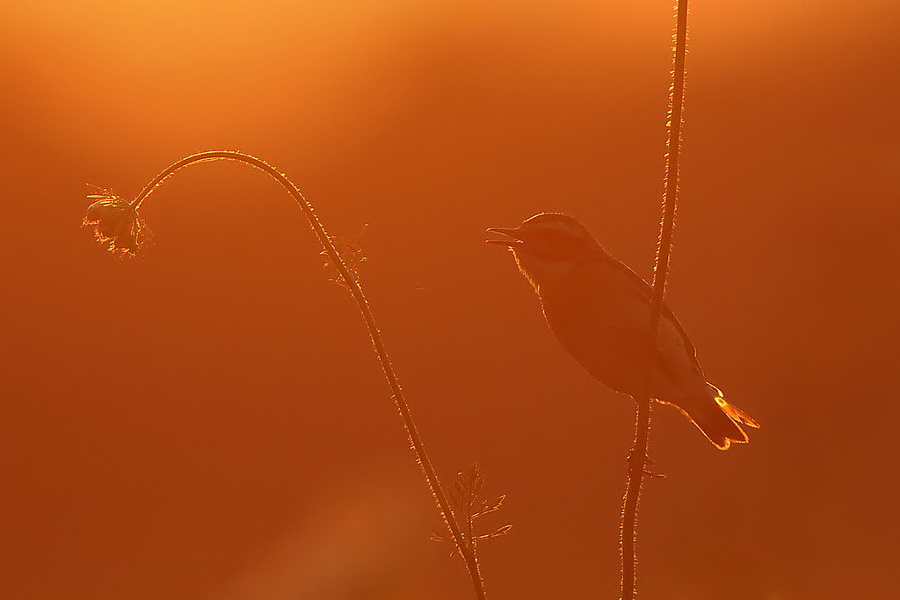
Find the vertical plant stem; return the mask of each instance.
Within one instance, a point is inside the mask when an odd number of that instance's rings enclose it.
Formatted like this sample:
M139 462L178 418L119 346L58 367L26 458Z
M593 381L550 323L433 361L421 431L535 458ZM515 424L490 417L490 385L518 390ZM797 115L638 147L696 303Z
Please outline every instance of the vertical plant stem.
M207 151L188 156L172 164L151 180L131 203L135 210L165 180L179 170L191 164L219 160L232 160L253 166L261 170L281 184L292 196L306 217L330 260L346 283L363 317L377 356L408 435L411 445L443 520L451 532L453 541L464 560L477 597L481 600L486 600L483 581L473 543L467 542L453 513L412 417L411 411L388 356L382 337L363 291L355 277L351 273L315 212L313 207L305 198L297 186L276 168L258 158L235 151Z
M635 594L636 578L636 529L637 507L640 495L645 465L649 434L651 410L651 402L648 397L636 399L637 409L635 432L635 438L629 459L628 479L622 517L621 536L622 573L621 588L621 600L632 600Z
M630 459L627 488L624 502L621 533L622 565L621 600L631 600L635 597L636 577L636 555L635 551L637 508L646 467L651 413L651 384L657 334L663 304L674 225L678 182L681 129L683 113L688 0L675 0L676 16L673 80L670 92L664 202L652 286L650 336L648 343L647 364L643 397L636 399L637 409L635 440Z

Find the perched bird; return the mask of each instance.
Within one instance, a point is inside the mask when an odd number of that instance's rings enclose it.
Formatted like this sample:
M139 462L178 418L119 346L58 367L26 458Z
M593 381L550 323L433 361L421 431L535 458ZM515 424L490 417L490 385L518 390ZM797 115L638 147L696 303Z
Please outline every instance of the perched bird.
M615 391L637 397L643 394L649 353L651 313L651 287L630 268L606 252L579 221L564 214L544 213L529 218L516 228L490 228L486 231L503 235L507 239L487 241L510 248L521 272L529 280L540 299L543 311L551 330L569 353L595 378ZM718 388L706 381L691 341L672 311L664 305L658 330L649 395L657 401L675 406L719 449L727 450L732 442L741 443L749 441L741 425L757 428L758 424L746 414L726 401Z

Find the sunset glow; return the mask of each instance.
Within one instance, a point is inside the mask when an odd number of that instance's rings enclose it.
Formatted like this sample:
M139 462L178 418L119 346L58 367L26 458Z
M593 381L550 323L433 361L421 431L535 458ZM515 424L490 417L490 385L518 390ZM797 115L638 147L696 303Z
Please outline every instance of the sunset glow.
M574 216L606 251L651 281L662 195L673 20L671 3L360 0L89 1L39 0L0 7L0 67L7 92L0 97L0 176L4 192L2 363L0 597L18 600L181 599L444 600L472 598L471 585L418 468L363 318L290 193L258 169L232 161L200 162L167 179L138 211L128 204L167 165L200 151L229 149L260 157L297 185L353 264L410 409L441 481L470 512L489 599L616 598L620 586L618 532L635 403L595 381L560 347L537 298L506 250L485 243L487 227L513 227L539 212ZM900 533L898 506L895 369L900 281L895 275L900 165L900 4L888 0L741 3L692 1L680 192L666 300L697 349L704 376L763 426L745 430L751 440L720 453L677 409L654 408L650 445L651 470L667 477L646 480L638 528L639 600L789 600L893 597Z

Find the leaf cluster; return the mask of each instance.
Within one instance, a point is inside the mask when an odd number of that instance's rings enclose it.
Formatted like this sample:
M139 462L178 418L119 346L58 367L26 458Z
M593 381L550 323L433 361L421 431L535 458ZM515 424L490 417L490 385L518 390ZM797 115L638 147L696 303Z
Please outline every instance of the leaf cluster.
M506 534L512 529L512 524L505 524L486 533L479 533L476 527L476 520L488 514L496 512L501 508L506 496L502 495L490 501L481 499L480 496L485 480L476 461L467 471L458 472L453 485L448 494L454 517L461 526L464 541L475 552L479 541L497 538ZM435 541L452 544L452 539L445 534L434 532L431 537ZM459 548L455 548L453 552L459 552Z
M359 278L358 270L361 264L368 259L362 246L368 226L364 225L362 231L355 239L337 235L330 235L330 240L336 248L349 272L356 282ZM323 267L325 271L327 279L349 290L349 286L340 273L337 267L328 257L328 253L324 250L319 254L326 257Z

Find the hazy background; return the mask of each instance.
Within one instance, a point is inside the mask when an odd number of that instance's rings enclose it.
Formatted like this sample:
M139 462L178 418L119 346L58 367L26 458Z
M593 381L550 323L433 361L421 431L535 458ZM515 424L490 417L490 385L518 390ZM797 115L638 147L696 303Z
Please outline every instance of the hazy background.
M555 343L509 254L483 243L486 226L511 226L540 210L562 210L582 220L609 250L647 277L654 253L661 194L672 19L670 2L356 1L34 1L0 7L0 181L3 193L0 282L0 595L9 599L396 600L473 598L461 561L427 538L438 522L352 300L323 275L317 244L289 197L262 174L234 164L205 164L181 173L150 199L144 214L157 239L143 258L123 263L101 250L80 226L90 182L132 197L156 172L183 155L206 149L241 149L274 163L302 187L332 232L354 238L368 223L362 279L435 464L446 481L477 458L487 477L487 495L509 495L501 513L487 525L515 524L509 536L483 547L483 569L491 599L617 598L619 513L633 424L632 404L594 383ZM900 555L897 374L900 138L900 6L893 0L746 3L696 0L692 5L681 201L668 298L691 334L710 379L763 425L748 444L720 454L671 408L656 410L650 452L668 479L648 482L639 525L639 588L642 599L814 600L892 597Z

